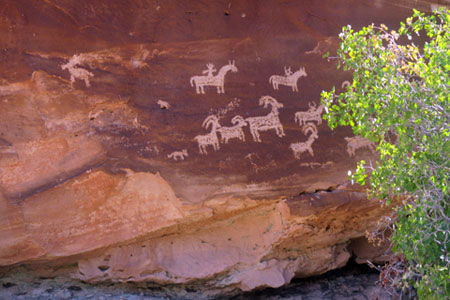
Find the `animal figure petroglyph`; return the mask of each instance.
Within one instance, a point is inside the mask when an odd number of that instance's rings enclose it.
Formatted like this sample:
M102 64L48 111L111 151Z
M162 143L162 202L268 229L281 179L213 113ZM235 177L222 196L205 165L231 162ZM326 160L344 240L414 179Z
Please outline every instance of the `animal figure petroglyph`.
M292 89L292 91L296 91L298 92L297 82L299 78L303 76L306 78L307 74L304 67L300 69L293 73L292 72L290 67L288 68L284 67L285 72L285 76L277 75L273 75L269 78L269 82L273 85L273 90L278 90L280 85L290 86Z
M259 131L266 131L271 129L275 129L276 133L280 138L285 135L282 124L280 122L278 109L283 107L283 104L279 103L276 99L270 96L264 96L259 99L259 105L264 105L265 109L269 104L271 107L271 111L268 115L264 116L252 117L244 119L248 122L250 127L250 131L255 142L261 142Z
M160 107L162 109L168 109L170 108L170 104L167 102L162 100L158 100L157 103Z
M355 156L355 153L358 149L366 147L370 149L374 154L376 150L376 147L374 143L367 139L360 136L356 136L354 137L347 137L343 138L347 141L347 153L351 156Z
M308 111L304 111L298 112L295 113L295 122L297 122L301 126L305 124L309 121L316 121L319 126L322 122L322 119L321 114L326 105L322 104L318 107L317 106L314 102L310 102Z
M217 130L220 126L219 122L217 117L213 115L206 117L202 125L206 130L210 125L211 127L211 131L209 134L203 135L199 135L194 138L197 141L199 149L200 154L207 154L206 148L209 145L213 146L213 149L216 151L220 149L220 146L219 141L217 137Z
M247 126L247 122L240 116L238 115L234 117L231 121L234 126L230 127L221 126L221 127L216 130L220 133L221 138L221 142L227 144L230 139L236 138L242 141L245 141L245 135L242 128L246 126Z
M343 81L341 85L342 90L343 89L351 85L351 83L350 82L346 80L347 81Z
M312 156L314 156L314 151L313 153L312 145L314 142L318 137L318 133L316 125L313 123L307 123L303 128L303 133L306 135L310 134L306 142L292 143L289 148L293 151L294 156L296 159L300 159L302 153L307 152Z
M207 86L217 86L217 94L224 93L224 83L226 72L230 71L234 73L239 71L238 70L234 62L229 61L229 63L221 68L218 72L214 77L212 73L216 71L213 64L210 63L206 65L208 69L203 71L203 74L208 74L205 76L192 76L190 79L190 83L192 87L195 84L197 94L205 94L204 87Z
M82 64L82 59L81 55L77 55L75 54L69 61L68 63L61 65L62 70L63 70L67 69L71 75L70 79L71 83L74 83L76 79L84 80L86 87L90 87L90 83L89 78L94 76L94 74L83 68L78 67Z
M184 158L188 156L188 154L187 149L184 149L180 151L175 151L169 154L168 157L174 159L176 162L179 158L180 160L184 160Z

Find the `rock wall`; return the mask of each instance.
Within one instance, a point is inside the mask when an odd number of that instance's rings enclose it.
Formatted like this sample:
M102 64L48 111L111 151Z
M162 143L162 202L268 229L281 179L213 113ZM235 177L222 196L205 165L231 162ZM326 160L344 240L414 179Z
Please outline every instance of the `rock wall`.
M324 59L322 54L336 52L340 27L349 24L356 28L374 22L394 27L409 14L409 2L363 1L93 1L5 1L0 12L0 60L0 267L20 264L68 266L73 277L88 281L149 281L164 285L196 286L213 293L239 289L245 291L265 286L278 287L297 277L316 275L345 265L353 252L363 260L375 257L362 238L385 211L375 200L368 200L360 188L347 183L347 172L361 159L377 159L373 146L353 137L349 127L331 131L321 119L320 92L335 85L340 92L352 75L336 71L336 61Z

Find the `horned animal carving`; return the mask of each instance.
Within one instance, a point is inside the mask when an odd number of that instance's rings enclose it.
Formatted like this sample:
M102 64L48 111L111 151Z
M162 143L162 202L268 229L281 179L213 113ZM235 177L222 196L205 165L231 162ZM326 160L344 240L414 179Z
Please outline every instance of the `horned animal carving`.
M361 148L368 147L374 154L376 150L376 147L374 143L367 139L360 136L356 136L354 137L347 137L343 138L347 141L347 153L351 156L355 156L357 150Z
M314 141L318 138L318 133L316 125L312 123L307 123L303 128L303 133L306 135L310 134L306 142L292 143L289 148L293 151L294 156L296 159L300 159L302 153L307 152L312 156L314 156L314 152L312 148L312 145Z
M224 86L225 76L228 71L234 72L238 72L237 68L234 61L233 62L229 61L229 63L221 68L215 76L213 74L216 70L212 63L207 64L207 70L204 70L203 73L208 75L202 76L191 76L190 81L191 86L195 85L197 94L205 94L204 87L207 86L213 86L217 87L217 94L224 93Z
M219 150L220 146L219 141L217 137L217 131L220 126L217 116L211 115L206 118L203 123L202 126L206 129L211 126L211 131L209 134L203 135L199 135L194 138L197 141L199 149L200 154L207 154L207 153L206 149L208 145L211 145L215 151Z
M326 105L322 104L318 107L317 106L314 102L310 102L308 111L298 112L295 113L295 122L298 122L299 126L306 124L306 122L311 121L316 121L319 126L322 122L322 119L321 114Z
M236 138L242 141L245 141L245 135L242 128L246 126L247 126L247 122L240 116L236 115L231 121L234 126L230 127L221 126L221 127L216 130L220 133L221 138L221 142L227 144L230 139Z
M269 78L269 82L273 85L273 90L278 90L280 85L291 86L292 90L298 92L297 82L299 78L303 76L306 78L307 74L304 67L300 69L293 73L292 72L290 67L288 68L284 67L285 72L285 76L279 75L273 75Z
M188 156L188 154L187 149L184 149L180 151L175 151L169 154L168 157L174 159L176 162L179 158L180 160L184 160L184 158Z
M250 131L255 142L261 142L259 131L266 131L272 129L276 131L277 136L281 138L285 135L282 124L280 122L278 109L283 107L283 104L278 102L276 99L270 96L264 96L259 99L259 105L264 105L265 109L269 104L271 107L271 112L265 116L251 117L244 119L249 123Z

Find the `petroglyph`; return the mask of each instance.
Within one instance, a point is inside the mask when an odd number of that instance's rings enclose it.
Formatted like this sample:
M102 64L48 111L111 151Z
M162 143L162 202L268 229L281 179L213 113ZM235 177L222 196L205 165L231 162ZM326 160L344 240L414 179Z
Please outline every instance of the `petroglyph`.
M374 143L367 139L360 136L356 136L354 137L347 137L343 138L347 141L347 153L351 156L355 156L356 152L356 150L367 147L368 148L373 152L371 153L375 153L376 149L376 147Z
M209 134L203 135L199 135L194 138L197 141L199 149L199 153L202 154L207 154L207 153L206 149L208 145L211 145L215 151L219 151L220 147L219 141L217 137L217 130L220 126L218 119L215 115L211 115L206 118L203 123L202 126L206 129L211 126L211 130Z
M157 103L160 107L162 109L167 109L167 111L170 107L170 104L167 102L162 100L158 100Z
M325 53L331 46L333 42L333 37L329 37L325 39L318 42L314 48L314 49L311 50L304 53L308 55L312 54L316 54L321 55Z
M217 71L212 63L207 64L207 69L202 72L206 76L192 76L190 79L190 83L192 87L195 85L197 94L205 94L204 87L207 86L216 86L218 94L225 93L224 88L225 75L230 71L234 73L239 71L238 70L234 62L229 61L229 63L220 68L220 69L216 75L212 74Z
M245 119L248 123L250 127L250 131L255 142L261 142L259 131L267 131L271 129L275 130L278 137L282 137L285 136L284 130L279 118L279 114L278 109L283 107L283 104L278 102L276 99L270 96L264 96L259 99L259 105L264 105L265 109L269 104L271 107L271 111L267 116L250 117Z
M299 69L294 73L292 73L291 68L286 68L286 65L284 68L285 74L284 76L280 75L272 75L269 79L269 83L271 83L273 87L274 90L278 90L280 85L291 86L292 90L298 92L297 82L299 78L303 76L306 78L307 74L304 67Z
M314 152L312 148L312 145L317 138L319 137L318 135L318 131L316 125L313 123L307 123L303 128L303 133L306 135L310 134L306 142L292 143L289 148L293 151L294 156L296 159L300 159L302 153L307 152L312 156L314 156Z
M248 125L247 124L247 123L241 116L237 115L231 120L231 123L235 125L231 127L220 126L217 130L220 134L221 138L221 142L227 144L230 139L236 138L240 140L245 142L245 135L242 128Z
M314 102L310 102L308 111L304 111L296 112L295 115L295 121L296 123L297 121L300 126L304 125L308 122L316 121L319 126L322 122L322 119L321 114L326 105L322 104L318 107L317 106Z
M62 70L63 70L67 69L71 75L70 79L71 83L74 83L76 79L83 80L85 83L86 87L90 87L90 82L89 77L93 77L95 75L94 74L83 68L79 67L83 63L81 54L77 55L75 54L69 61L68 63L61 65Z
M240 106L240 99L234 98L233 100L228 103L226 107L217 109L218 110L212 110L212 108L209 112L210 115L216 115L219 120L225 116L228 113L234 110Z
M179 159L181 160L185 160L183 159L188 156L188 154L187 149L184 149L180 151L175 151L169 154L168 157L176 161Z
M346 80L347 81L343 81L341 85L342 90L343 89L351 85L351 83L350 82Z

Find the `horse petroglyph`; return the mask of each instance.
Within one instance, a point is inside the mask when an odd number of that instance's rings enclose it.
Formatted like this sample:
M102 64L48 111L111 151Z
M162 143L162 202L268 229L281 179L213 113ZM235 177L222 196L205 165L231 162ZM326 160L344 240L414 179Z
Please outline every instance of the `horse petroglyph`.
M294 156L296 159L300 159L302 153L307 152L312 156L314 156L314 151L313 153L312 145L317 138L319 137L318 135L318 131L316 125L313 123L307 123L303 128L303 133L306 135L310 134L306 142L292 143L289 148L293 151Z
M370 149L374 154L376 150L375 144L369 140L360 136L356 136L354 137L347 137L343 138L347 141L347 153L351 156L355 156L356 152L356 150L366 147Z
M215 115L211 115L206 118L203 123L202 126L206 129L211 126L211 131L209 134L203 135L199 135L194 138L197 141L199 149L200 154L207 154L207 153L206 149L208 145L211 145L215 151L219 150L220 146L219 141L217 137L217 130L220 126L218 119Z
M280 122L278 109L283 107L283 104L278 102L276 99L270 96L264 96L259 99L259 105L263 105L266 109L269 104L271 107L271 111L267 116L250 117L245 119L248 123L250 127L250 131L255 142L261 142L259 131L266 131L271 129L275 130L277 135L281 138L285 135L282 124Z
M90 87L90 83L89 78L94 76L94 74L83 68L78 67L82 64L82 59L81 55L74 55L69 61L68 63L61 65L62 70L63 70L67 69L71 75L70 79L71 83L74 83L76 79L84 80L86 87Z
M319 126L322 122L321 114L326 105L322 104L318 107L317 106L314 102L310 102L308 111L304 111L296 112L295 115L295 122L297 122L301 126L306 124L306 122L311 121L316 121Z
M222 126L217 129L217 130L220 134L221 138L221 142L227 144L230 139L236 138L240 140L245 142L245 135L242 128L248 125L247 124L247 123L241 116L237 115L231 120L231 123L235 125L231 127Z
M298 92L297 82L299 78L303 76L306 78L307 74L304 67L300 69L293 73L292 72L290 67L288 68L284 67L285 72L285 76L279 75L273 75L269 78L269 82L273 85L273 90L278 90L280 85L291 86L292 90Z
M185 160L183 159L188 156L188 154L187 149L184 149L180 151L175 151L169 154L168 157L176 161L179 159L181 160Z
M228 71L230 71L234 73L239 71L238 70L234 62L229 61L229 63L220 68L220 69L216 75L212 74L217 71L212 63L207 64L207 69L202 72L202 73L207 75L201 76L191 76L190 81L191 86L195 85L197 94L205 94L204 87L207 86L213 86L217 87L217 94L224 93L224 86L225 76Z

